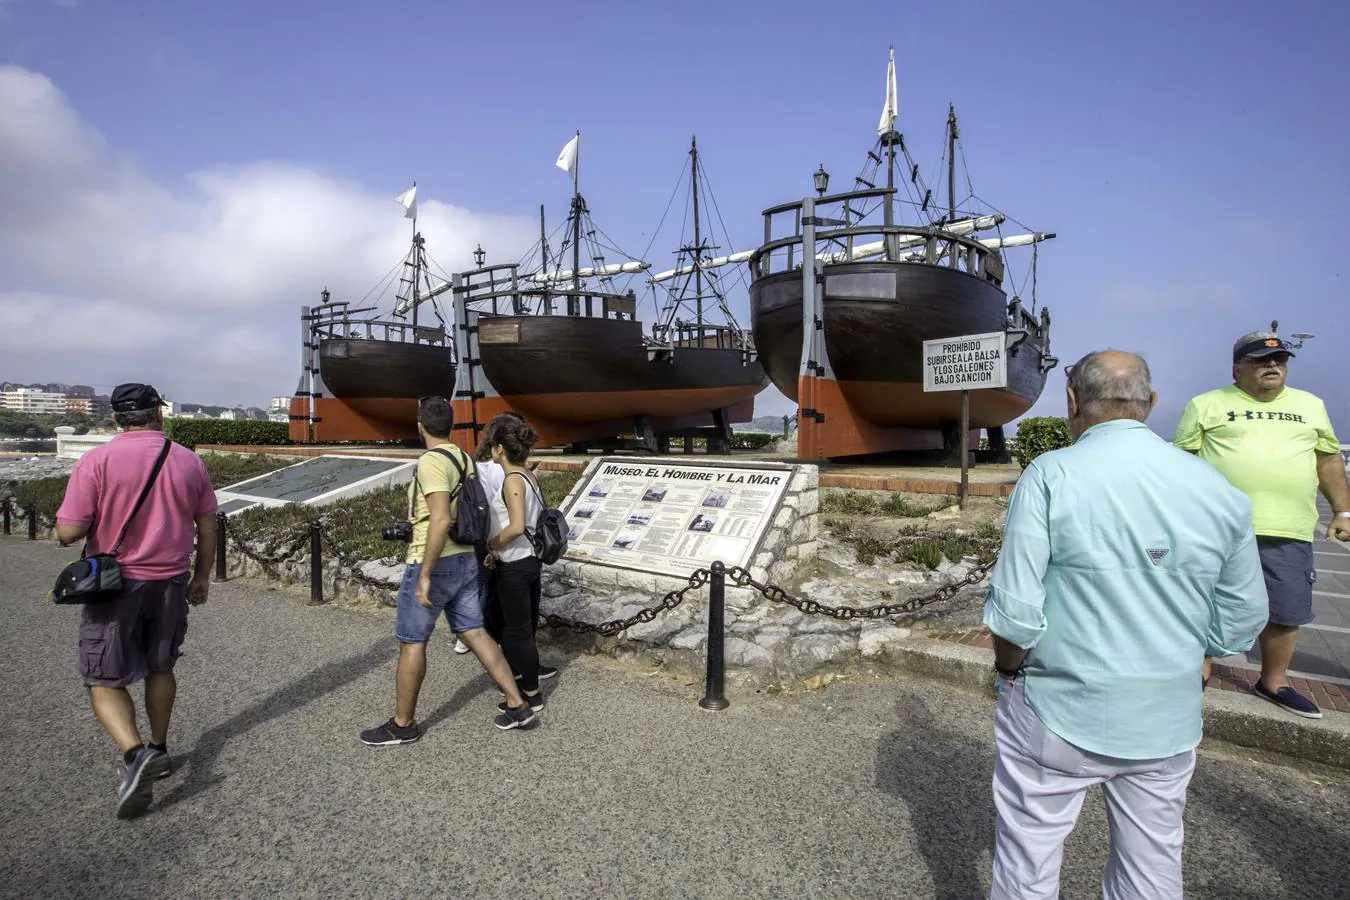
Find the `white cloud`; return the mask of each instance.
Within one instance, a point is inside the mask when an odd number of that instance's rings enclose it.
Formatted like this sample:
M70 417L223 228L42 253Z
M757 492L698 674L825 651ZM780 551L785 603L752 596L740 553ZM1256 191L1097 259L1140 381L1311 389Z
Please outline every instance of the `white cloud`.
M98 129L83 119L49 78L13 65L0 68L0 379L110 385L124 380L151 380L169 396L190 402L265 405L268 397L291 392L299 376L299 308L328 286L336 299L360 300L407 252L410 225L392 198L408 185L383 185L379 191L293 164L267 162L197 171L178 183L162 183L112 152ZM498 259L515 257L530 244L532 224L525 218L483 215L420 196L418 224L433 258L450 267L464 265L479 241Z

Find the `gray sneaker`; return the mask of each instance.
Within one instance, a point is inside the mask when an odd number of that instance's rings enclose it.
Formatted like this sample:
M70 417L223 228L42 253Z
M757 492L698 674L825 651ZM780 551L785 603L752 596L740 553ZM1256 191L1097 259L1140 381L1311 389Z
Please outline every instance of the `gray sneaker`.
M167 759L167 755L146 747L141 747L135 753L131 762L126 764L123 778L117 790L117 817L123 819L135 818L145 812L153 798L153 783L157 776L151 762L157 755Z

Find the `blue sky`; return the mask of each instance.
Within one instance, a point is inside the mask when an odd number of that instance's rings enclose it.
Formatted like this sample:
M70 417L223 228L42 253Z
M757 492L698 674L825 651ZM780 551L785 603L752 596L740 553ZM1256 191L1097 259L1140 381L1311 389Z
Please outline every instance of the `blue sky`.
M735 3L403 4L117 2L0 0L0 64L18 87L1 95L0 198L12 211L0 226L0 379L115 382L127 371L126 356L52 358L60 344L51 305L113 323L125 309L145 340L133 347L139 373L176 385L181 400L256 404L294 389L298 306L324 285L360 297L400 258L407 233L390 198L418 180L434 258L449 268L463 267L480 239L492 258L515 257L532 241L540 202L554 224L565 215L570 183L552 164L571 132L582 129L582 186L598 225L634 254L646 246L678 178L694 132L735 250L756 244L763 207L802 196L820 162L845 184L871 145L882 100L887 46L896 46L901 129L932 181L948 102L956 103L975 192L1031 227L1060 235L1041 251L1037 298L1053 310L1054 351L1066 362L1106 345L1141 352L1149 360L1162 401L1152 424L1168 435L1187 396L1228 382L1231 341L1278 318L1283 330L1317 333L1291 367L1291 383L1322 395L1343 439L1350 440L1350 405L1342 364L1346 286L1341 216L1350 205L1350 117L1340 64L1350 16L1344 4L1225 2L1078 4ZM1063 375L1053 372L1036 413L1061 413ZM136 229L118 229L117 202L135 206ZM68 238L89 215L100 217L97 235ZM786 412L786 400L765 393L760 412ZM650 254L658 269L671 259L666 241ZM145 241L183 249L170 255L146 250ZM50 217L52 204L83 212Z

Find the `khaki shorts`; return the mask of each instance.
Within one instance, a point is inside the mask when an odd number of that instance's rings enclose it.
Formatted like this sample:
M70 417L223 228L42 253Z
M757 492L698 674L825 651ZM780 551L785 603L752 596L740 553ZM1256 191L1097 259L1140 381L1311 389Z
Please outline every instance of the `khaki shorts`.
M187 593L190 577L185 573L172 579L149 581L125 580L123 592L114 599L84 606L78 641L79 670L87 686L122 687L144 678L146 674L171 671L178 658L187 627L188 613Z

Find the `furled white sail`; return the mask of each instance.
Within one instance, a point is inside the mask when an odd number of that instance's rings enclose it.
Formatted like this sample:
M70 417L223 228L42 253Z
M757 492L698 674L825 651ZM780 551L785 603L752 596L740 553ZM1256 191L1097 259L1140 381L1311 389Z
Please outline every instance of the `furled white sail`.
M601 277L641 272L650 268L650 263L638 261L627 262L599 267L583 268L577 271L577 278ZM556 272L535 273L525 276L525 280L540 284L549 284L573 281L573 271L569 269Z
M990 249L996 249L1025 246L1041 242L1055 237L1055 233L1028 233L1030 234L1013 235L1001 238L985 239L979 242Z
M855 245L851 252L845 250L817 256L821 262L828 263L869 258L885 254L884 240ZM996 227L1004 221L1005 217L1001 215L990 215L964 219L941 226L941 230L952 234L963 235ZM902 249L923 244L927 239L922 235L900 235L895 238L897 248Z
M696 267L701 270L705 270L717 268L746 261L752 256L754 251L742 251L727 255L700 261ZM649 278L649 283L658 283L678 277L689 274L695 271L695 266L691 264L682 267L657 273Z
M416 219L416 194L417 188L415 182L412 187L395 198L396 202L400 204L405 210L405 218Z
M897 118L898 108L895 68L894 51L891 47L887 74L886 99L877 130L878 135L883 135L891 131Z

